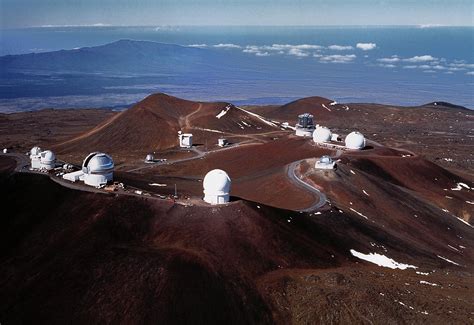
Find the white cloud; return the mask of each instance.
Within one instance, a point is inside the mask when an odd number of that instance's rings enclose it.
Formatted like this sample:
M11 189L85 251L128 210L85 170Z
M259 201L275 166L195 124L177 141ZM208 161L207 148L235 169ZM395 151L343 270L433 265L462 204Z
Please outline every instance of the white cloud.
M415 65L406 65L408 66L403 66L403 69L415 69L418 67Z
M327 49L341 51L347 50L351 50L354 48L351 46L347 46L335 45L331 45L327 47L329 48Z
M470 71L465 73L468 75L474 75L474 71Z
M399 60L401 59L397 56L393 56L389 58L385 58L377 59L377 61L384 63L393 63L401 61Z
M396 68L396 65L392 64L379 64L380 67L389 68Z
M421 62L426 62L438 60L436 58L430 55L423 55L421 56L416 56L406 59L405 59L402 61L414 63Z
M434 70L426 70L422 72L426 73L436 73L436 71Z
M442 27L446 25L436 24L421 24L417 26L419 27L417 28L423 28L421 29L427 28L431 28Z
M305 57L309 56L309 53L303 51L297 48L293 48L288 51L289 56L290 55L291 55L299 57Z
M350 55L331 55L323 56L320 58L320 62L327 63L351 63L356 57L356 55L352 54Z
M357 48L365 51L372 50L376 48L376 44L374 43L357 43L356 46Z
M204 48L208 46L207 44L192 44L188 45L188 47Z
M263 56L268 56L270 55L269 52L256 52L255 55L258 56L265 57Z
M241 46L235 44L229 43L219 43L221 44L213 45L213 47L218 48L241 48Z

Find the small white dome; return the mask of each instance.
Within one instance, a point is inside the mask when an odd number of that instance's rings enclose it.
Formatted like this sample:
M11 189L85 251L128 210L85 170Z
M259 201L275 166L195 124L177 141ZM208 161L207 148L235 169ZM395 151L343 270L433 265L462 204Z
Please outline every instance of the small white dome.
M41 148L38 146L33 147L30 151L30 155L39 155L41 152Z
M331 157L330 157L326 155L324 156L323 156L319 159L320 163L322 163L329 164L333 162Z
M147 154L146 158L144 159L147 161L153 161L154 160L154 156L151 154Z
M359 150L364 148L366 146L366 142L365 138L360 132L354 131L347 135L345 139L345 144L346 148L351 149L355 149Z
M204 192L207 195L228 195L230 191L231 181L228 175L225 171L218 169L214 169L206 174L203 182Z
M47 151L41 152L41 163L50 163L55 162L56 158L53 152L49 150L45 150Z
M83 165L83 170L88 173L98 174L111 172L114 168L114 164L113 160L108 154L96 152L91 154L84 160Z
M330 130L326 127L322 126L318 126L313 133L313 141L317 143L320 143L327 142L331 141L332 134Z

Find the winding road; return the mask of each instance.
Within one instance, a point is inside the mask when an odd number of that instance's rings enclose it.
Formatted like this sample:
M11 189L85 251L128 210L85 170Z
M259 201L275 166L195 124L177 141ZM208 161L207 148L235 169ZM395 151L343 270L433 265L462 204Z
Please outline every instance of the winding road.
M311 212L315 210L319 209L325 205L327 201L327 198L325 194L316 188L300 179L296 174L295 171L297 167L303 160L299 160L292 163L288 165L287 170L287 175L290 180L297 186L306 190L310 192L320 199L309 207L304 209L298 210L304 212Z

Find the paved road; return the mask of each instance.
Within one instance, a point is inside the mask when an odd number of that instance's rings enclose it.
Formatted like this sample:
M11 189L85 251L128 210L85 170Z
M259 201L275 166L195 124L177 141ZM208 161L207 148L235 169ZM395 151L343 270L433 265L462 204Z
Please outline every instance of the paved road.
M308 191L315 195L319 199L313 205L305 209L299 211L306 212L310 212L319 209L325 205L327 201L326 195L316 188L300 179L300 178L296 176L295 169L303 160L299 160L292 163L288 165L287 174L289 178L295 185Z

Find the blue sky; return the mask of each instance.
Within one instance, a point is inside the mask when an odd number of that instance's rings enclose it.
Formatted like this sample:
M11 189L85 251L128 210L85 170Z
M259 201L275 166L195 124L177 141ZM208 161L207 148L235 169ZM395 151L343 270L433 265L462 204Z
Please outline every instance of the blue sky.
M1 28L7 28L52 25L91 25L95 24L118 25L276 25L411 25L430 24L474 26L474 1L468 0L295 0L154 0L0 0Z

